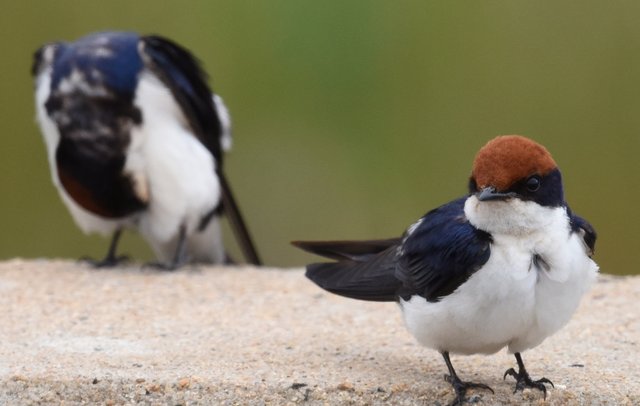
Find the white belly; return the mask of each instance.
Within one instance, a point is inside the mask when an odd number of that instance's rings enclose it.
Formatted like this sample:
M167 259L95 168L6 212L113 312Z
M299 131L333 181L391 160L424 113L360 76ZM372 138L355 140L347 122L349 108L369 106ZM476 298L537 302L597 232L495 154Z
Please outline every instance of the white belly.
M430 303L417 295L400 303L407 327L421 344L437 350L463 354L484 353L493 353L508 345L509 352L519 352L536 346L567 323L577 307L582 296L595 278L598 270L597 266L586 254L582 243L574 233L569 239L566 231L558 230L557 235L543 235L537 241L529 236L525 239L517 240L513 237L494 237L489 261L454 292L438 302ZM533 251L539 253L551 267L549 271L533 266L531 260Z

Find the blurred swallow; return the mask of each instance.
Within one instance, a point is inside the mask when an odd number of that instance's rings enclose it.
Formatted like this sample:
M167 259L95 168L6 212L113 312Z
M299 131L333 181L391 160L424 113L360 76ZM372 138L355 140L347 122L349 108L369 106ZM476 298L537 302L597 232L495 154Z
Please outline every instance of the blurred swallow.
M430 211L407 229L401 238L365 241L293 242L299 248L333 259L338 262L310 264L306 276L327 291L351 298L375 301L398 301L407 327L420 344L441 352L448 369L445 379L453 386L456 396L452 404L462 404L468 388L492 389L485 384L461 381L454 369L448 354L492 354L505 347L515 356L519 370L509 369L503 375L516 378L515 392L526 387L536 388L546 394L545 384L554 385L547 378L533 380L526 370L520 353L536 346L567 323L577 307L581 298L597 275L598 267L591 258L597 235L588 221L572 213L564 199L561 173L550 154L543 146L521 136L500 136L487 143L476 155L469 184L469 194Z
M37 118L46 144L53 182L76 223L86 233L113 234L107 256L101 261L94 261L95 266L114 266L123 258L116 255L118 239L125 228L137 229L155 252L161 268L174 269L188 262L223 263L227 261L220 228L220 215L227 213L249 263L260 264L258 256L223 172L223 153L231 148L230 117L222 99L207 86L207 77L196 58L186 49L166 38L121 32L104 32L90 35L70 43L59 42L45 45L35 53L32 71L35 81L35 95Z

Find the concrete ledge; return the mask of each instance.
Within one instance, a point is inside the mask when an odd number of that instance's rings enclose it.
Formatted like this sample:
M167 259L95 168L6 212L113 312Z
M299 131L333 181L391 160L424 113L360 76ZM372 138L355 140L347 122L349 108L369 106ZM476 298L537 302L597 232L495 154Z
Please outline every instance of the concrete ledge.
M136 267L98 271L67 261L11 261L0 263L0 404L228 404L447 404L452 398L452 391L442 378L446 368L438 353L418 346L404 328L399 311L394 304L357 302L324 293L305 279L301 270L230 268L194 268L168 273L141 270ZM541 393L529 391L513 394L513 380L502 381L502 373L516 362L503 352L492 356L452 357L460 376L490 385L497 393L475 392L470 395L479 404L640 404L640 388L638 382L640 278L603 276L582 304L577 315L565 329L522 357L533 377L547 377L556 384L543 403Z

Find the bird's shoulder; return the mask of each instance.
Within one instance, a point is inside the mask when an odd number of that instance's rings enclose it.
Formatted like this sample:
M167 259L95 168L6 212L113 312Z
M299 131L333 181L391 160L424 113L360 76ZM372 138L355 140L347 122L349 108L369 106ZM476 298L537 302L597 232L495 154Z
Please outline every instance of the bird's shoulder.
M595 250L595 245L597 238L597 234L595 228L585 219L573 213L569 207L567 207L568 215L572 233L578 233L582 239L587 249L587 255L592 256Z
M491 235L474 227L464 215L465 196L430 211L408 229L404 236L397 258L396 277L403 282L402 296L406 297L417 294L432 302L437 301L453 292L488 261L490 254Z

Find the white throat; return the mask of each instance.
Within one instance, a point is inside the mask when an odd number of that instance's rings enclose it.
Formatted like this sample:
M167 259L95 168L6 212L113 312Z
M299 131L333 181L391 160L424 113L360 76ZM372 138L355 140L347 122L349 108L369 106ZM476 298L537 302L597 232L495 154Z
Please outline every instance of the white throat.
M466 200L464 210L466 216L472 225L493 235L498 234L516 236L526 235L547 230L555 224L568 224L568 217L565 207L546 207L532 201L526 201L516 198L512 198L502 201L481 201L473 194Z

